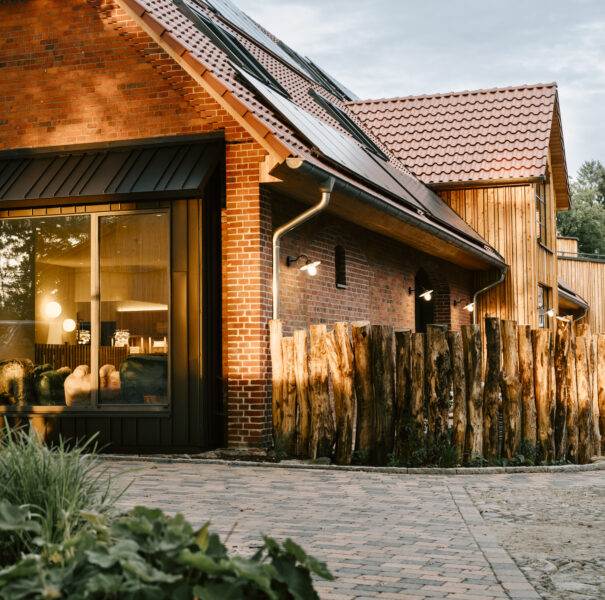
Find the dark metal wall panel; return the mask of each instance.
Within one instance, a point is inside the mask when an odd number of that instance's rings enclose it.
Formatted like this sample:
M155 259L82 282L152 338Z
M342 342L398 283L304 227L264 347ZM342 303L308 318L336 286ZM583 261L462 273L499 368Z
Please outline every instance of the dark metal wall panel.
M197 141L190 143L156 143L148 147L141 146L65 151L43 154L32 152L30 156L13 152L0 152L0 202L43 199L88 198L103 201L117 197L125 199L129 196L143 197L148 194L156 197L164 193L177 193L184 198L199 197L222 154L222 143Z

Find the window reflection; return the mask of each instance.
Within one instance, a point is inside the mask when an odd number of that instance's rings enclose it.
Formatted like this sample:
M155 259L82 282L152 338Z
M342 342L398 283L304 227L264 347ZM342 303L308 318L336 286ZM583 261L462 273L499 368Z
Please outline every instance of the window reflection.
M59 405L77 403L90 403L90 346L78 346L78 338L83 331L90 330L90 217L80 215L52 218L14 219L0 221L0 405ZM74 385L74 374L78 368L88 374Z
M101 316L99 391L99 399L101 403L148 404L165 404L168 400L168 326L169 280L168 215L164 213L141 213L105 216L99 218Z

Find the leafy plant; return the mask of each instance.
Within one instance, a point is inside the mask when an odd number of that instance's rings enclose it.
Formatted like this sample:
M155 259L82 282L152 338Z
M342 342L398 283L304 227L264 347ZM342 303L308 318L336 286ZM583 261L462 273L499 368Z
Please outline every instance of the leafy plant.
M38 533L48 543L60 543L69 538L85 523L80 514L84 510L92 510L101 514L107 513L125 490L115 493L112 489L112 479L106 468L100 468L95 456L96 448L94 437L84 443L76 443L69 446L63 439L54 447L47 446L32 427L13 430L6 423L0 441L0 499L16 506L25 506L39 526L41 531L21 530L17 533L0 529L0 565L17 558L21 552L32 552L36 550L34 539Z
M352 454L352 465L365 465L369 464L369 451L364 449L357 449Z
M307 555L302 548L289 539L283 545L268 537L263 538L264 543L252 558L230 557L217 535L209 532L208 524L195 531L182 515L168 517L159 510L137 507L128 513L114 519L95 513L81 513L87 524L72 537L58 544L48 543L38 538L39 552L25 556L17 563L0 571L0 598L14 600L49 598L76 600L102 599L181 600L193 598L199 600L298 600L319 599L312 582L311 574L330 580L332 576L324 564ZM0 505L0 528L18 535L32 518L26 509Z

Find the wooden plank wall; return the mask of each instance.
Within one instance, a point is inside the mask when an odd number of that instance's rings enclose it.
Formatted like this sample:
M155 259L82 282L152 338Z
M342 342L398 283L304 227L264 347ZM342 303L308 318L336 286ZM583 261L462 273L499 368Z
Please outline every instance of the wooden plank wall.
M558 258L559 277L588 302L590 306L586 319L593 333L605 332L605 262L601 262L569 258Z
M578 250L578 243L577 239L573 238L557 238L557 252L560 253L564 252L565 253L577 254Z
M527 324L534 328L538 328L537 288L539 283L552 288L553 309L557 310L557 275L556 250L555 208L551 193L548 203L548 243L550 251L538 245L535 206L535 189L533 184L512 186L498 186L438 191L439 195L495 249L502 254L509 267L504 284L498 286L478 298L478 322L482 323L486 316L516 321L520 324Z

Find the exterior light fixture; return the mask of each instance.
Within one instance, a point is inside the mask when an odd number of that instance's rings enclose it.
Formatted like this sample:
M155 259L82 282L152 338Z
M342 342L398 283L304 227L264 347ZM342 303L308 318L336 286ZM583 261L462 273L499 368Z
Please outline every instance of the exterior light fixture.
M76 328L76 323L73 319L69 318L68 318L63 321L62 326L63 330L68 333L73 332Z
M421 293L418 297L422 298L427 302L431 301L434 290L432 289L430 290L426 290ZM410 296L411 294L416 290L408 286L408 292Z
M554 309L550 308L551 309L546 309L539 307L538 311L539 315L544 315L551 318L555 317L555 313Z
M62 311L62 307L59 303L55 301L51 301L46 304L45 309L45 313L48 317L52 319L56 318L60 315Z
M470 313L474 312L475 307L474 302L470 301L470 302L466 304L463 306L463 310L465 310ZM456 306L459 304L461 304L466 301L463 299L456 299L453 301L453 305Z
M287 255L286 262L287 267L289 267L297 262L302 259L306 260L300 268L301 271L305 271L309 275L314 277L317 273L317 268L321 263L321 261L311 261L306 254L302 254L295 258Z
M546 313L547 316L551 318L555 316L555 311L553 309L549 309Z

